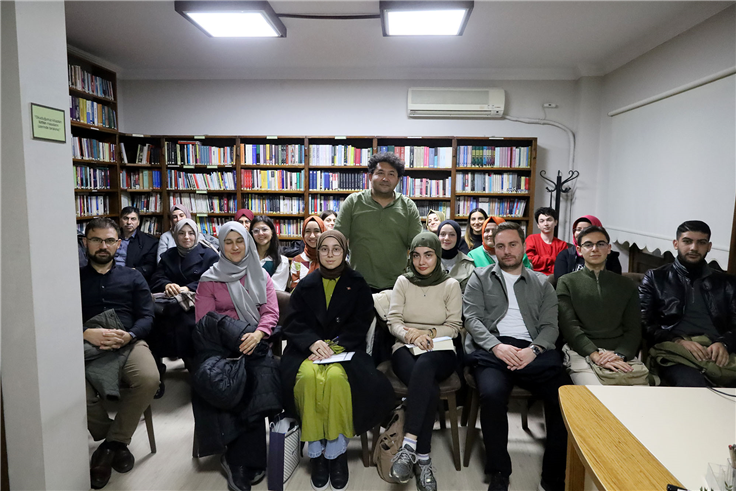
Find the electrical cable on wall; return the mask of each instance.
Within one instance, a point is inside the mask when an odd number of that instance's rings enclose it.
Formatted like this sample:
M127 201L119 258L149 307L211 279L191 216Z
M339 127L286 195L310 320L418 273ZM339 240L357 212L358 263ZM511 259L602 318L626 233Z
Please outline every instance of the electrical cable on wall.
M536 124L553 126L563 130L568 135L569 149L568 171L571 173L575 171L574 165L575 145L575 136L573 131L563 124L551 120L534 118L522 118L511 116L503 116L503 119L526 124ZM571 228L572 196L565 212L565 223L559 224L564 233L564 240L568 240ZM532 209L529 213L533 213Z

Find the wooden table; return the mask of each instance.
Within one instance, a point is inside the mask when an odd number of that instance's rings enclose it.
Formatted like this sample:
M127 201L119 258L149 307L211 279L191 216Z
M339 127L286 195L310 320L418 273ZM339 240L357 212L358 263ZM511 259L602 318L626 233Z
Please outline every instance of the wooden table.
M565 386L560 389L560 402L568 434L567 470L566 487L567 491L582 491L585 487L586 474L599 491L665 491L668 483L695 490L705 483L704 478L708 462L725 463L727 455L727 444L736 442L736 403L730 398L713 393L707 389L688 388L593 386ZM722 389L735 395L734 389Z

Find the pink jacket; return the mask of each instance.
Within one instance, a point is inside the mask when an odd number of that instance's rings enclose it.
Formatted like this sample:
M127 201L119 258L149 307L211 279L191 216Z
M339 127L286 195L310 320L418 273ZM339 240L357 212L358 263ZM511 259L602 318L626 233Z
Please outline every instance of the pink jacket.
M226 282L199 282L195 300L195 318L197 322L208 313L212 311L229 316L235 319L239 319L238 315L229 293ZM274 287L270 276L266 275L266 282L267 302L259 307L259 311L261 318L257 329L264 332L266 337L270 336L274 327L278 324L279 314L278 302ZM240 282L244 283L245 277Z

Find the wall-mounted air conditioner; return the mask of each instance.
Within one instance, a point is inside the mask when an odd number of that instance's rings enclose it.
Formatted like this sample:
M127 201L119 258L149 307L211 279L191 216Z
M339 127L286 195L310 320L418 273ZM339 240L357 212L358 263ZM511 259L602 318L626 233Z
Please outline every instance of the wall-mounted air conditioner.
M408 116L414 118L499 118L503 116L505 104L505 90L498 88L410 88L408 95Z

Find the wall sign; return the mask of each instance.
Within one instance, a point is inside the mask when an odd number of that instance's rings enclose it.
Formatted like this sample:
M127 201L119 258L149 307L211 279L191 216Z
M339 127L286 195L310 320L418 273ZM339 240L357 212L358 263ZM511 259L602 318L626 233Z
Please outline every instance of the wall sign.
M65 111L63 110L31 103L32 131L34 139L46 140L56 142L66 143Z

